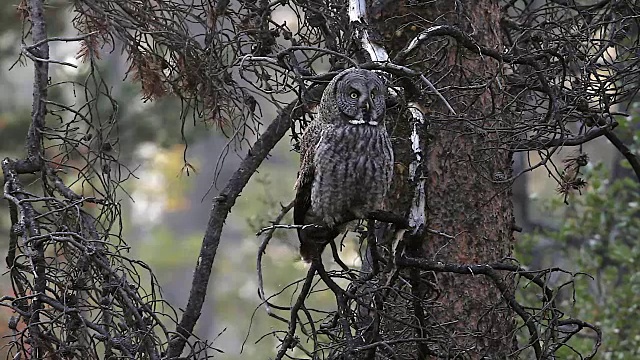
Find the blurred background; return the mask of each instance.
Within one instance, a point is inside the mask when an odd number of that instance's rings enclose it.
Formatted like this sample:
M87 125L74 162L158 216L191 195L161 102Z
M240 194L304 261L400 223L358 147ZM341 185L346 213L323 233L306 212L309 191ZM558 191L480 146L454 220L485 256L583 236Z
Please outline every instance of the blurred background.
M563 149L554 157L556 166L562 167L562 160L581 151L589 156L589 161L581 176L589 185L580 193L562 196L544 166L524 175L514 184L513 191L518 225L524 229L517 236L515 256L526 268L558 267L591 275L577 276L572 295L563 299L576 317L602 326L605 333L602 359L635 359L640 353L640 219L637 181L622 159L606 141L597 140L580 149ZM113 50L107 47L100 55L102 74L118 103L119 159L133 171L135 177L128 180L121 191L124 237L130 247L129 256L146 262L153 270L161 285L164 298L177 309L185 306L193 271L213 199L236 168L247 148L235 153L217 127L209 126L204 122L187 123L181 132L180 104L169 96L154 101L142 100L139 84L126 77L128 66L116 43ZM225 359L256 359L268 356L278 342L273 336L262 337L281 327L281 323L269 317L261 306L257 293L256 256L261 239L254 234L277 216L281 208L292 200L298 160L288 141L283 140L253 178L229 216L215 263L208 296L197 331L201 338L212 340L215 347L223 351L218 357ZM30 121L32 74L32 63L17 63L22 37L22 25L15 6L0 6L0 157L24 157L24 140ZM306 274L306 266L298 260L295 231L278 230L264 258L266 294L280 293L285 304L295 288L285 287ZM79 43L51 43L51 57L78 65L77 69L52 65L49 72L53 80L80 79L88 74L88 64L78 61ZM72 15L67 2L49 1L47 15L49 35L77 35L71 24ZM626 110L632 117L621 119L617 130L637 154L638 147L638 105L631 102ZM3 260L7 250L9 217L4 200L0 210L0 253ZM348 266L359 266L357 243L347 239L343 255ZM536 154L515 154L513 171L518 172L536 161ZM8 335L7 321L11 313L3 307L0 311L0 335ZM51 98L73 103L74 91L50 93ZM7 276L0 276L0 295L12 293ZM321 306L332 308L333 298L320 294L315 298ZM262 120L265 126L276 114L265 110ZM197 171L184 171L185 156ZM217 161L225 153L224 163ZM290 214L283 223L291 223Z

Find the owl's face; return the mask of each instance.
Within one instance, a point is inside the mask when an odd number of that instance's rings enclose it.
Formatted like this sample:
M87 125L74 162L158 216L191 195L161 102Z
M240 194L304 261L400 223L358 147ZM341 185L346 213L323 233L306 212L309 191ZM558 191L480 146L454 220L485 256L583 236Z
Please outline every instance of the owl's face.
M346 74L340 79L336 85L336 98L339 111L342 113L342 118L352 125L376 126L382 123L386 109L385 100L386 87L380 78L374 73L368 70L360 69L356 69Z

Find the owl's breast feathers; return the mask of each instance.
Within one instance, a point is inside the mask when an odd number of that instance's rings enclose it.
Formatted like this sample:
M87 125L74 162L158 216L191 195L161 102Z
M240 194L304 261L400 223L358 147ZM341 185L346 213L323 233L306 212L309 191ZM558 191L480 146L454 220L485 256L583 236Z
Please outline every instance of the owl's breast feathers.
M301 254L305 260L310 260L312 256L319 255L326 244L340 233L339 226L347 221L365 217L369 212L381 209L392 178L393 166L393 152L387 132L383 126L351 125L329 125L325 123L314 134L307 136L308 144L302 147L301 169L296 184L296 196L294 210L294 223L299 225L314 224L323 225L325 229L310 228L298 230L301 246Z
M315 150L313 163L315 168L311 198L311 207L314 213L320 216L324 222L331 226L343 222L348 218L361 218L371 211L380 209L392 178L393 164L393 155L390 141L384 127L377 127L364 125L356 126L346 125L344 126L329 126L325 128Z

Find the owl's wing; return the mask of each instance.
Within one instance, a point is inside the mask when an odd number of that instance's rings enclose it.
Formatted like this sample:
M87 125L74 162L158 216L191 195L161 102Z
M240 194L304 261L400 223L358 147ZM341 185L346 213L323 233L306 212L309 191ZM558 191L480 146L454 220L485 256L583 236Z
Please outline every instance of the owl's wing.
M320 256L325 246L341 233L340 227L331 227L323 226L321 219L314 215L311 206L311 196L315 173L315 168L312 163L307 163L307 166L301 169L296 186L296 193L294 207L294 224L299 225L308 225L310 224L321 225L321 227L310 227L302 229L297 229L298 238L300 243L300 254L303 260L310 263L312 259Z
M311 198L314 179L316 174L314 162L314 157L318 143L321 141L323 131L326 127L326 124L317 121L311 123L303 135L301 147L301 165L295 187L296 192L294 206L294 224L299 225L317 224L320 220L314 216L311 205L312 205ZM297 229L298 236L300 243L300 253L304 261L310 262L314 258L320 255L325 245L339 234L335 229L310 227L303 229Z
M303 225L305 222L305 217L311 206L311 194L314 172L315 172L312 165L304 171L301 170L296 183L296 190L294 208L294 224L299 225Z
M315 148L320 137L320 131L315 124L311 124L303 136L301 150L301 162L297 180L294 188L296 192L294 207L294 224L299 225L304 225L306 216L311 206L311 195L313 182L315 174L315 167L313 163Z
M315 173L315 167L313 163L313 148L309 149L303 147L303 151L301 159L301 166L295 186L296 193L294 203L294 224L299 225L304 225L308 224L311 208L311 199L312 189ZM297 229L298 236L300 243L300 253L304 261L310 262L313 257L317 252L315 241L309 233L309 229Z

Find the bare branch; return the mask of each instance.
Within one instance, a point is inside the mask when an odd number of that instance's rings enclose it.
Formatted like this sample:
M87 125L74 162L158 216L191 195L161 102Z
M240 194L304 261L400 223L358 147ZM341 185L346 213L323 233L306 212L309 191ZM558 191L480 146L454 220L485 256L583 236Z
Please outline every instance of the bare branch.
M40 60L49 58L49 47L46 41L47 36L46 23L44 17L44 4L42 0L28 0L28 9L32 26L31 33L34 44L32 49L30 49L31 54L34 58L34 73L33 100L31 116L32 121L27 138L27 160L35 167L40 167L42 154L42 137L41 133L45 125L45 118L47 111L46 104L48 88L48 62Z
M255 143L227 184L214 201L214 205L211 211L206 231L203 239L199 257L195 270L188 302L176 331L177 335L171 339L166 355L171 358L180 356L187 340L192 332L200 314L208 286L211 270L219 243L223 226L228 214L239 195L262 162L273 148L288 131L293 118L302 115L299 102L294 102L281 111ZM317 100L322 87L318 87L310 91L309 97Z
M638 181L640 182L640 161L637 156L637 155L632 152L620 139L620 138L611 131L607 131L605 134L606 137L627 160L633 169Z

